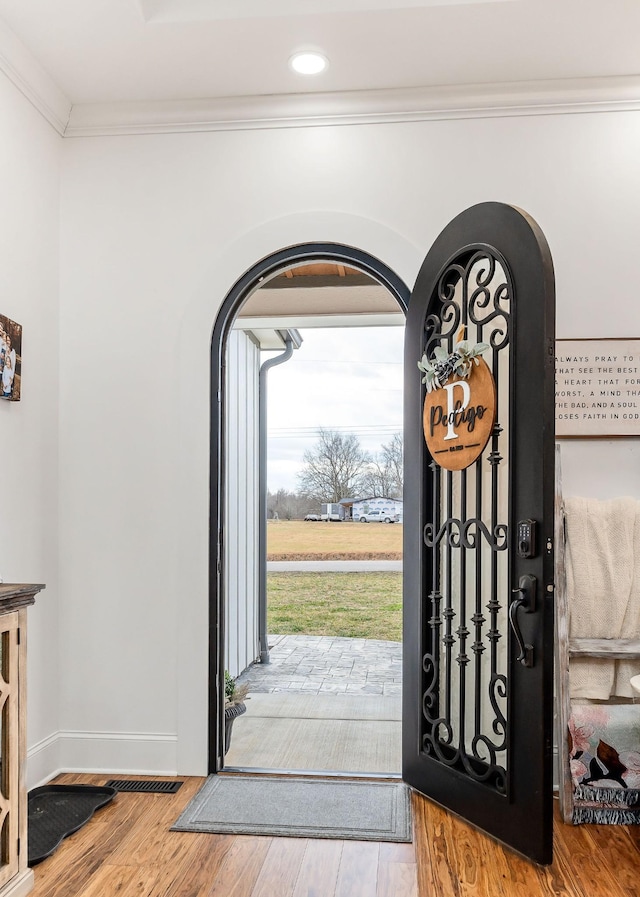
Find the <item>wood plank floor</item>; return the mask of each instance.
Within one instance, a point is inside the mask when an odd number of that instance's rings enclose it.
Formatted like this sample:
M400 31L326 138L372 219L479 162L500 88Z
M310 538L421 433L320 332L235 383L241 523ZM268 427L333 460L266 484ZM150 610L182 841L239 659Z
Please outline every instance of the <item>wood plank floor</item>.
M414 795L414 844L406 844L197 834L168 831L204 779L187 777L176 795L121 793L78 832L67 839L50 858L35 867L35 897L265 897L501 897L640 897L640 827L564 826L557 817L554 864L546 869L528 863L421 797ZM55 783L105 784L107 776L63 775Z

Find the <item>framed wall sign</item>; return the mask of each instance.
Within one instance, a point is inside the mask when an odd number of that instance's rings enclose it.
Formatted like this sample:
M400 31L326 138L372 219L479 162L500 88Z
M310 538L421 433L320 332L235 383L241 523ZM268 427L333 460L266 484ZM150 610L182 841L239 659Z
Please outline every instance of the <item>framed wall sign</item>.
M640 436L640 339L561 339L556 341L556 376L555 389L556 411L556 437L561 438L607 438Z

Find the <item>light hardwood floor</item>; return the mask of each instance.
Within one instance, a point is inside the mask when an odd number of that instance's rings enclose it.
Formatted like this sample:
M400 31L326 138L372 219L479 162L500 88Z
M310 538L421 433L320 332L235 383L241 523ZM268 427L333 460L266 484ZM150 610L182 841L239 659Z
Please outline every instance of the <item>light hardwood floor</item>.
M78 832L67 839L50 858L35 867L35 897L263 897L472 897L640 897L640 827L564 826L557 816L554 865L546 868L533 866L422 798L414 795L414 844L403 844L177 833L168 830L204 780L187 777L176 795L121 793ZM107 776L67 775L55 779L57 783L105 784Z

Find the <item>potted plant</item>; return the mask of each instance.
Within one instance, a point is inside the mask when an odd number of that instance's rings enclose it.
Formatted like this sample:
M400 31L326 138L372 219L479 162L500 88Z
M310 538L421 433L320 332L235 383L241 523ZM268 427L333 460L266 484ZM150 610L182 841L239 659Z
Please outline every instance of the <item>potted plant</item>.
M230 745L233 723L236 718L246 712L246 706L244 702L246 698L249 688L248 684L237 685L236 681L226 669L225 672L225 754L228 752Z

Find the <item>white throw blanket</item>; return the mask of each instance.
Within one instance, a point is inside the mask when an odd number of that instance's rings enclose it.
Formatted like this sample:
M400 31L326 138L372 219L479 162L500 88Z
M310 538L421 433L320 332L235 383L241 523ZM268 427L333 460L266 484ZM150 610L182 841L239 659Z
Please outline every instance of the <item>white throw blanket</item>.
M565 505L567 550L566 557L567 593L569 609L569 634L575 638L640 638L640 502L630 498L622 498L603 501L581 498L566 498ZM572 698L608 700L611 696L634 697L629 680L640 672L640 661L615 661L587 658L572 658L570 666L570 694Z

